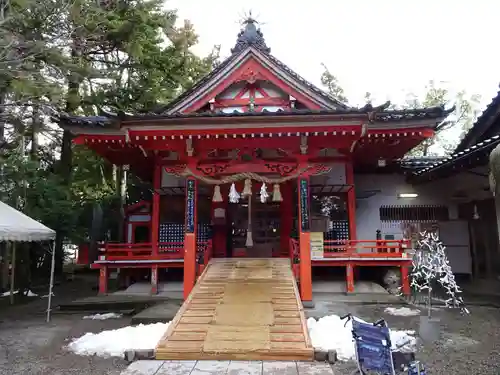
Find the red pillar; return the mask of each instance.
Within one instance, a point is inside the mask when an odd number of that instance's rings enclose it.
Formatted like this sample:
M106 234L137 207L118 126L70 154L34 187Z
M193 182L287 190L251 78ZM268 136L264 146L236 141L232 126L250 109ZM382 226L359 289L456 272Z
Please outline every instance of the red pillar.
M351 187L347 194L348 217L349 223L349 240L357 240L356 227L356 203L354 183L354 178L353 165L351 160L346 163L346 184L351 186Z
M311 259L310 236L310 220L309 197L309 177L299 177L298 184L298 196L299 208L298 212L299 236L300 272L300 292L302 301L312 304L312 270Z
M99 294L103 294L101 295L107 294L108 290L108 268L106 265L102 265L100 269L99 282Z
M161 185L162 165L156 165L154 170L153 187L153 195L151 213L151 238L153 254L157 255L159 251L159 232L160 210L160 193Z
M401 265L401 277L402 287L402 291L405 296L409 296L411 293L410 283L409 276L409 271L408 266L403 265L402 267Z
M187 299L195 284L196 278L196 248L197 212L196 206L197 196L197 180L191 177L186 179L186 213L185 228L184 251L184 299Z
M280 205L280 215L281 213L280 222L280 254L290 254L289 244L290 240L290 235L292 230L293 224L293 214L291 202L292 200L292 186L290 182L285 182L280 188L282 196L282 201ZM293 262L293 259L290 260Z
M151 294L157 294L158 292L158 265L154 265L151 269Z
M354 293L355 289L354 288L354 266L350 263L349 262L346 266L346 287L347 293Z

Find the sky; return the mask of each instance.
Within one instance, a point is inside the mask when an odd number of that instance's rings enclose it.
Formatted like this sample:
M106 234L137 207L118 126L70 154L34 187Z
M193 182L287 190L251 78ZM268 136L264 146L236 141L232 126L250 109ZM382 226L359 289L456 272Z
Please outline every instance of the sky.
M222 57L227 57L236 40L236 36L241 27L240 22L250 11L261 24L261 29L272 54L308 80L319 86L323 62L338 79L351 105L363 105L365 92L371 92L374 104L380 104L386 101L403 102L408 91L423 95L427 83L431 80L442 83L452 91L466 90L467 94L480 94L482 98L481 105L486 106L496 94L500 80L500 48L496 47L496 40L500 2L492 0L398 0L310 0L306 1L264 0L243 1L239 0L165 0L165 8L177 9L180 20L187 19L192 21L199 36L199 43L193 50L200 55L207 55L215 44L220 44Z

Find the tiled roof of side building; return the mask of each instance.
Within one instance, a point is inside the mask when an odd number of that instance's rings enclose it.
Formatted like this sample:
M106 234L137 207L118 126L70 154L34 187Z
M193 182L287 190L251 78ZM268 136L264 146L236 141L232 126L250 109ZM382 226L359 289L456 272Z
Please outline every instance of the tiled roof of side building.
M414 172L414 178L418 180L430 179L437 173L444 175L451 173L458 170L464 166L468 168L471 168L483 165L488 161L489 154L494 147L500 143L500 135L495 135L468 148L462 151L459 151L440 160L423 169Z
M469 147L483 140L484 136L488 134L491 126L497 121L500 116L500 90L482 113L457 146L455 152L463 151ZM500 128L492 133L500 133Z
M421 157L406 157L400 160L399 159L399 163L403 168L418 169L422 169L427 167L438 163L447 158L443 156L423 156Z

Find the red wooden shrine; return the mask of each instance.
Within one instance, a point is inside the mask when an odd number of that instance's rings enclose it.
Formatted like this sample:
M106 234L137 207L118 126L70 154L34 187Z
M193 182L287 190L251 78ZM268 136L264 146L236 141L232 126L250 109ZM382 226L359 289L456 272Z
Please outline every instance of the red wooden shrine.
M75 134L75 143L84 144L114 164L124 165L152 186L152 200L129 208L125 231L125 243L104 243L102 254L91 266L101 270L100 293L106 293L109 269L145 268L151 270L151 291L156 294L160 270L167 268L184 268L184 296L189 294L200 272L212 257L245 256L289 257L292 261L303 301L312 301L312 267L346 267L347 292L354 292L354 268L362 266L394 266L402 268L404 293L409 293L407 269L411 260L405 255L406 242L402 240L377 240L373 238L357 238L356 217L355 174L391 163L433 134L436 127L448 114L442 107L407 110L388 110L388 105L353 108L332 98L302 78L273 56L254 20L248 19L230 56L190 90L159 111L139 114L111 113L90 117L60 115L59 124ZM340 199L345 203L344 236L325 236L323 253L319 257L311 251L311 233L328 231L313 211L314 203L326 197ZM240 195L250 188L251 194L235 203L229 202L232 189ZM263 182L267 188L268 197L265 203L259 201Z

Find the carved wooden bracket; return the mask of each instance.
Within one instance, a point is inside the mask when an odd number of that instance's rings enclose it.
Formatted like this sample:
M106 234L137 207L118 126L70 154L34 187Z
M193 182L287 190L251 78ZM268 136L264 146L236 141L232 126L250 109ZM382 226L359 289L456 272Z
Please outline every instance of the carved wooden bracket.
M322 164L316 164L311 168L311 172L310 175L319 175L326 174L330 172L332 168L329 166Z
M259 72L258 68L249 66L249 67L244 70L236 80L236 82L243 81L245 81L249 83L249 84L253 84L259 80L263 80L265 79L263 75Z
M191 157L193 156L194 149L192 145L192 139L186 139L186 151L188 156Z
M187 166L186 164L178 164L180 165L164 166L164 168L166 173L174 175L179 176L184 172Z
M266 163L263 165L268 168L269 172L276 173L280 174L282 176L286 176L297 171L298 166L297 164L275 163Z
M205 175L210 176L214 176L222 173L229 167L229 163L214 163L212 164L201 164L197 165L196 169L201 172Z

